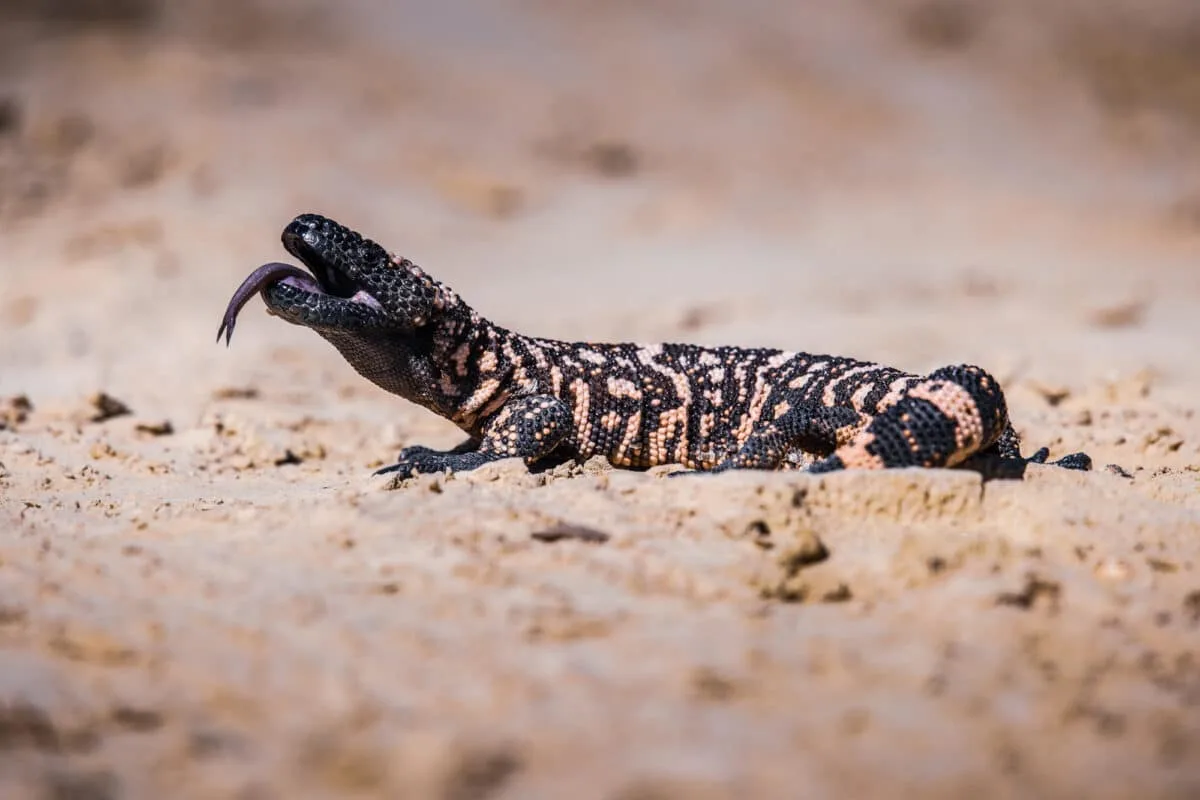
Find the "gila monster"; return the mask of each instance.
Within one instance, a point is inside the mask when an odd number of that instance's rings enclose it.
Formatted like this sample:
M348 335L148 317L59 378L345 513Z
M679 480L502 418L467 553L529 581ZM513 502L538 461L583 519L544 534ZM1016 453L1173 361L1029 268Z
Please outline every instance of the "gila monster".
M282 245L309 270L276 262L255 269L232 297L217 335L229 344L240 308L259 292L270 314L318 332L366 379L455 423L469 438L447 452L416 445L402 449L396 462L378 471L401 476L471 470L500 458L521 457L530 467L603 455L616 467L643 468L674 463L697 471L800 469L819 474L849 468L968 467L993 475L1023 474L1025 463L1046 463L1047 449L1023 459L998 381L978 366L947 366L923 376L856 359L763 348L705 347L688 344L613 344L558 341L521 335L488 321L447 286L410 261L324 216L304 213L283 230ZM1090 469L1090 458L1078 452L1051 463L1067 468Z

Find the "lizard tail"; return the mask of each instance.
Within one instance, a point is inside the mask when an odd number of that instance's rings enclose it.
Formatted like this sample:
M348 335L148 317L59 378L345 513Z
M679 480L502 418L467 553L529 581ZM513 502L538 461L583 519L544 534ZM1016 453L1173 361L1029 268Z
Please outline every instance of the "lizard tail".
M851 468L879 469L901 467L952 467L996 442L1008 425L1006 402L997 380L981 368L967 364L939 368L914 386L896 403L880 413L849 442L810 467L808 471L819 473Z

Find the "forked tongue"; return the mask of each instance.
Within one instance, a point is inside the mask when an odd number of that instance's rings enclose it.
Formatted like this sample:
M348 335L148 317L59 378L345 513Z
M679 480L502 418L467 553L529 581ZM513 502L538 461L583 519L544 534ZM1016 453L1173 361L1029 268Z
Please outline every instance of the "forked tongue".
M300 279L306 284L317 286L316 282L311 274L294 266L278 262L272 262L260 266L247 277L234 293L228 305L218 332L217 341L224 335L228 347L231 340L237 318L241 310L251 297L271 285L285 278L292 277Z

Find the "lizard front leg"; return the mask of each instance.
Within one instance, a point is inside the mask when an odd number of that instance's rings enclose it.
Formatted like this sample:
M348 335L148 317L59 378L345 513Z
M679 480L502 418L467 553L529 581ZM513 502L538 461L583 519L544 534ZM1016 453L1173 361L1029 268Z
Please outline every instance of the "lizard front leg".
M479 440L470 439L450 451L437 451L419 445L402 450L396 463L378 470L375 474L393 474L405 478L420 474L470 471L490 462L510 457L519 457L531 464L548 455L566 438L572 423L570 411L561 400L543 394L510 400L484 423Z

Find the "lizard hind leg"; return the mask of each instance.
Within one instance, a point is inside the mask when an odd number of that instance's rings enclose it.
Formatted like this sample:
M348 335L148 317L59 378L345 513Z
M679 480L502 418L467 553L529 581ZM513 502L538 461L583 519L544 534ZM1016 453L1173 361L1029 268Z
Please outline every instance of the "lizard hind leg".
M1020 438L1010 423L995 443L991 446L973 455L961 464L962 467L978 472L986 479L1023 477L1028 464L1045 464L1071 470L1086 471L1092 469L1092 460L1087 454L1079 452L1066 455L1054 461L1048 461L1049 449L1044 447L1027 457L1020 455Z
M874 417L851 441L809 468L811 472L828 472L848 468L880 469L898 467L952 467L962 463L979 451L992 445L1000 438L1008 423L1006 403L997 380L979 367L960 365L938 369L912 387L894 404Z

